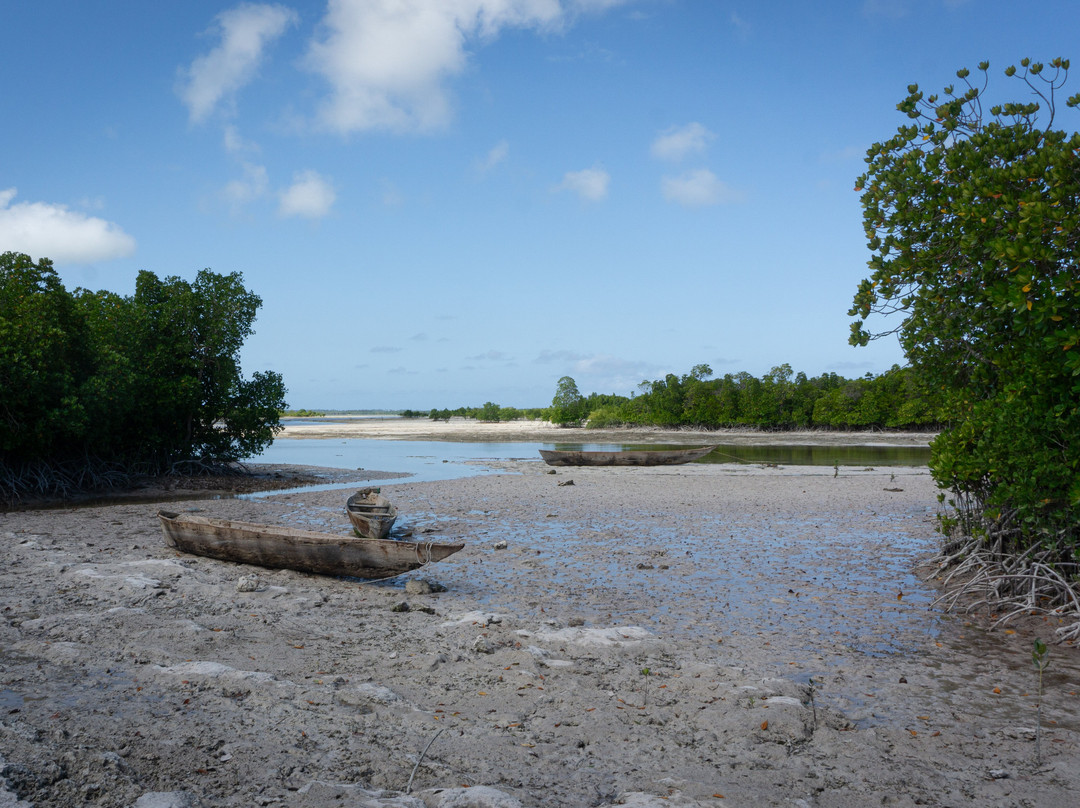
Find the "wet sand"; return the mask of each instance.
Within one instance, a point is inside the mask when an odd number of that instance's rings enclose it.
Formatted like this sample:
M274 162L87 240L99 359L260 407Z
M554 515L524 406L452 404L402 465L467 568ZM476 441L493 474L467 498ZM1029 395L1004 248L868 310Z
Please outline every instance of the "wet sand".
M426 540L465 540L464 551L408 575L377 584L255 568L178 554L164 545L152 502L0 515L5 564L1 602L0 805L203 806L658 806L1075 805L1080 781L1080 667L1074 647L1051 646L1036 762L1037 687L1028 628L987 633L978 617L942 614L930 606L937 592L915 570L936 548L936 490L926 468L770 467L742 464L645 468L557 468L522 460L500 462L494 474L432 483L381 482L401 512L398 529ZM343 491L301 491L248 499L190 500L168 508L347 534Z

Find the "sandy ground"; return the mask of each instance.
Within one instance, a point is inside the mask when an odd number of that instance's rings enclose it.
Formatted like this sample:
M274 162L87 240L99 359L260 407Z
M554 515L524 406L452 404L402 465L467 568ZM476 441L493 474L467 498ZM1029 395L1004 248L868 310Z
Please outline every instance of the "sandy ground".
M698 465L662 468L550 469L538 461L504 461L496 474L432 483L398 482L382 486L401 511L398 528L435 540L465 540L464 551L405 576L376 584L256 568L182 555L164 546L153 502L0 514L4 567L0 615L0 805L183 808L218 806L792 806L1076 806L1080 786L1080 667L1074 647L1051 646L1040 719L1029 628L987 633L976 616L944 615L930 607L936 592L914 570L935 548L936 490L926 470ZM347 534L343 489L169 503L170 508Z

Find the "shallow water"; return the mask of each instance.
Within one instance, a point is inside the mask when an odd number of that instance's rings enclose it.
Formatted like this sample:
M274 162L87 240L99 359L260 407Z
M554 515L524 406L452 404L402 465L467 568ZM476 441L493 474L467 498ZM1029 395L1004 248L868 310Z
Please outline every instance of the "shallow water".
M539 450L552 448L603 451L655 449L656 445L622 444L425 441L350 438L346 439L282 439L274 442L260 455L249 460L254 463L304 465L338 469L387 471L408 474L407 478L380 481L380 485L392 485L396 482L430 482L476 476L494 472L483 461L534 460L540 463ZM923 466L929 462L929 449L925 447L897 446L831 446L785 445L755 446L721 444L711 453L697 462L712 464L738 463L823 466ZM304 487L306 491L336 490L354 487L352 482ZM247 498L258 498L283 493L275 491L243 495Z
M424 441L355 438L343 439L290 439L277 440L252 462L312 465L332 468L400 471L414 474L412 481L430 481L469 476L478 473L475 466L463 466L459 464L484 460L539 459L539 449L565 449L595 451L618 451L657 449L656 445L628 443L561 443ZM715 450L697 462L712 463L773 463L785 465L841 466L925 466L930 458L929 447L872 445L846 446L790 445L753 445L719 444Z

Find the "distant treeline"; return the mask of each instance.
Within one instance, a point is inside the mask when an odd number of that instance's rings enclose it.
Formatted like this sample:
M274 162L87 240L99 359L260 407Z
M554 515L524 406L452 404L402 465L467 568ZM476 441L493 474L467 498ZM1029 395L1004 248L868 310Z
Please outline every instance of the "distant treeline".
M447 421L454 417L473 419L488 422L503 422L517 420L547 420L549 408L534 408L522 409L511 407L504 407L488 401L481 407L459 407L455 409L432 409L428 411L419 411L408 409L400 412L401 416L407 418L416 418L427 417L436 421L440 420Z
M405 410L402 416L445 420L455 416L487 421L506 421L524 418L548 420L558 425L596 428L631 426L713 429L738 427L775 430L808 429L864 430L869 429L937 429L942 422L941 397L923 386L910 368L894 367L885 373L850 379L831 373L811 378L784 363L758 379L745 371L713 379L709 366L700 364L681 377L670 373L663 379L641 383L638 393L629 397L613 394L581 394L572 378L562 377L550 407L523 410L488 402L481 408L433 409L428 412Z

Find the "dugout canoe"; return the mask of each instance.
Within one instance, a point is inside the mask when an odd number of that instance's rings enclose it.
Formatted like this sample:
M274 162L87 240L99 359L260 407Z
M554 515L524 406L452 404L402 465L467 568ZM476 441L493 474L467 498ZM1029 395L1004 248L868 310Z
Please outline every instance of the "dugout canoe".
M643 466L676 465L684 464L703 457L714 450L717 446L707 446L685 449L666 449L614 451L538 450L547 464L553 466Z
M388 499L380 494L378 489L361 489L347 499L346 512L351 523L361 537L375 539L386 539L398 515L397 510Z
M346 576L374 580L389 578L417 569L428 563L439 561L462 549L464 545L361 538L246 522L211 518L198 515L159 511L158 516L161 522L166 543L180 551L220 560L336 576Z

